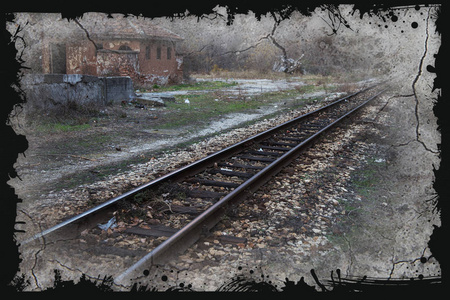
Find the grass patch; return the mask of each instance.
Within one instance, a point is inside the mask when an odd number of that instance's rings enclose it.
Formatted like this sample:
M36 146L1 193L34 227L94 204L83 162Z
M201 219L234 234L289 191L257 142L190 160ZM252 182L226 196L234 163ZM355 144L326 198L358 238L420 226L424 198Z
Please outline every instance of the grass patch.
M212 79L216 78L231 79L237 78L242 79L264 79L281 80L285 79L288 80L292 78L297 76L291 75L280 72L272 72L274 71L264 72L256 70L234 71L218 68L212 71L208 74L193 74L193 77L198 78Z
M353 183L359 188L365 189L370 188L376 185L377 181L375 177L374 178L375 170L371 169L364 169L357 172L356 171L355 179Z
M377 171L369 167L356 171L352 176L352 182L354 186L357 193L367 199L374 191L376 187L380 180L375 176Z
M302 95L316 91L322 88L314 85L303 85L289 90L277 91L269 92L257 95L248 95L230 94L220 91L212 91L207 93L183 95L175 95L176 101L167 103L165 116L163 116L164 120L161 125L158 125L154 128L161 129L170 129L184 126L197 125L214 118L231 113L242 112L248 112L256 109L260 109L267 105L280 102L285 102L286 106L292 108L301 108L315 99L303 99ZM189 99L189 103L185 103L185 99Z
M96 150L100 151L105 148L105 144L112 141L116 140L116 136L111 135L91 134L93 135L89 135L82 138L74 138L72 142L73 148L77 147L82 149L77 149L77 151L79 151L83 152L83 149L89 149L89 151Z
M386 164L385 160L370 157L365 160L362 168L355 170L351 173L350 184L348 188L354 191L355 199L351 196L337 199L345 212L345 217L341 218L336 224L337 232L327 234L327 239L331 242L340 246L343 251L350 251L350 245L355 245L364 241L367 234L372 235L376 233L382 235L386 234L386 228L390 227L375 220L382 214L378 214L381 196L385 195L384 185L385 183L383 178L378 172L379 168L383 168ZM374 213L377 217L373 218Z
M261 102L256 100L244 100L220 97L211 93L204 94L193 94L189 95L175 96L177 102L171 103L167 103L166 109L167 113L165 114L163 124L155 127L159 129L167 129L182 126L196 125L193 123L197 123L225 114L241 111L249 110L258 108L261 104ZM186 98L189 99L189 104L184 102Z
M154 86L154 90L163 92L166 91L175 91L184 90L189 91L208 90L219 89L231 87L236 86L238 83L234 81L230 82L218 81L201 81L192 84L186 83L187 84L182 84L166 86L162 87Z
M356 192L363 197L367 199L371 199L373 195L379 191L379 187L382 183L383 180L378 173L378 169L383 167L386 164L384 160L378 160L374 158L368 158L366 161L365 166L362 168L354 171L351 176L351 180Z
M54 190L70 189L75 188L83 184L90 184L98 181L105 180L111 175L117 174L123 172L130 170L130 166L133 165L145 163L149 161L149 158L144 156L136 156L125 160L108 164L106 165L98 166L93 169L83 171L66 176L61 180L56 183L52 188Z
M46 124L39 124L37 127L38 131L45 132L45 133L58 132L66 132L79 131L83 131L88 129L92 126L89 124L74 124L54 123L48 123Z

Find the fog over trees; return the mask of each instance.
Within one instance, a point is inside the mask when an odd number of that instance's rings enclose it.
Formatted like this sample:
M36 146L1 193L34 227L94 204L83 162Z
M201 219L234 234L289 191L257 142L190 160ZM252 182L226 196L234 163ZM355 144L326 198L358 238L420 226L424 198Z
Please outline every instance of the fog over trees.
M253 71L261 74L275 71L293 74L318 74L323 75L349 73L372 75L386 74L399 69L400 64L408 73L411 58L420 56L429 26L433 25L437 7L424 7L420 10L410 7L387 10L384 15L376 14L360 16L351 5L324 5L314 10L309 17L294 9L283 15L279 10L258 17L250 10L244 14L235 14L231 25L225 7L216 6L211 13L201 16L191 15L187 12L181 16L172 16L153 18L131 15L125 16L143 24L150 23L162 26L185 38L177 46L176 53L184 57L184 70L186 74L199 73L207 73L220 70L235 71ZM57 13L17 13L15 23L7 25L12 33L18 31L21 38L15 42L25 66L34 72L39 72L40 41L43 35L54 38L62 37L72 28L77 25L75 21L63 18ZM81 18L101 19L109 17L124 18L124 14L86 13Z
M260 72L279 71L321 74L326 75L338 72L367 72L384 73L390 71L389 66L383 65L382 60L390 54L384 52L383 46L392 36L381 31L379 26L370 24L351 14L351 6L329 7L315 9L311 16L306 16L295 10L286 18L275 12L268 13L259 20L251 10L246 14L236 14L232 24L228 26L225 8L217 7L214 13L203 17L167 18L154 18L154 22L172 30L185 38L178 48L178 52L184 55L185 69L194 72L209 72L215 68L230 70L255 70ZM374 17L374 24L378 18ZM391 45L389 50L394 50Z

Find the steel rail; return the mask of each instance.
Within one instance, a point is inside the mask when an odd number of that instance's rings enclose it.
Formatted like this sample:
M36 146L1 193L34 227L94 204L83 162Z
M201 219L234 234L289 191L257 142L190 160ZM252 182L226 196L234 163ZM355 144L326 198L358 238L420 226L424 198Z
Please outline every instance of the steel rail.
M32 241L56 231L70 224L72 224L101 211L123 200L148 188L153 187L168 181L176 182L182 178L195 174L214 164L214 162L232 155L238 153L249 146L265 139L275 132L291 126L296 123L316 113L321 111L375 87L380 84L375 84L368 87L339 99L333 102L308 113L304 114L265 131L248 138L242 141L227 147L167 174L104 202L86 211L68 219L54 226L42 231L23 241L19 242L22 246Z
M139 269L145 264L153 265L157 263L162 263L171 256L183 251L200 238L202 234L209 230L218 223L228 207L237 201L245 198L255 191L299 155L302 150L320 135L354 112L362 107L385 91L384 89L361 104L352 109L318 131L274 161L220 200L211 206L193 220L171 236L138 261L132 266L116 277L115 282L119 284L133 272Z

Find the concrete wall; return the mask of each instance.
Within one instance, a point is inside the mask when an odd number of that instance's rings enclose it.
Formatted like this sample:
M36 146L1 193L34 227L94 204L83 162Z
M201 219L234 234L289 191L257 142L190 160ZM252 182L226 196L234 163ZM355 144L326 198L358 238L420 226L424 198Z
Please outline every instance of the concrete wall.
M107 103L111 102L115 103L120 102L123 100L128 100L134 96L134 92L133 83L130 77L102 77L105 87L105 100Z
M25 74L21 82L21 86L26 93L28 108L32 110L45 111L60 106L75 104L78 105L102 106L114 102L119 102L123 100L128 100L134 95L133 88L133 84L130 77L99 77L87 75L75 74Z

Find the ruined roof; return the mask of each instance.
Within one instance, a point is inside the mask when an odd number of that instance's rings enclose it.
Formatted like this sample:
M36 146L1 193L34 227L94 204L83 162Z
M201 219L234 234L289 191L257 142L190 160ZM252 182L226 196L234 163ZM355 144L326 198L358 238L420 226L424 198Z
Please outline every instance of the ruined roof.
M148 20L141 20L139 21L130 17L117 17L109 18L108 17L98 17L82 18L79 22L89 34L90 38L95 39L158 39L182 40L183 38L167 29L150 23Z

